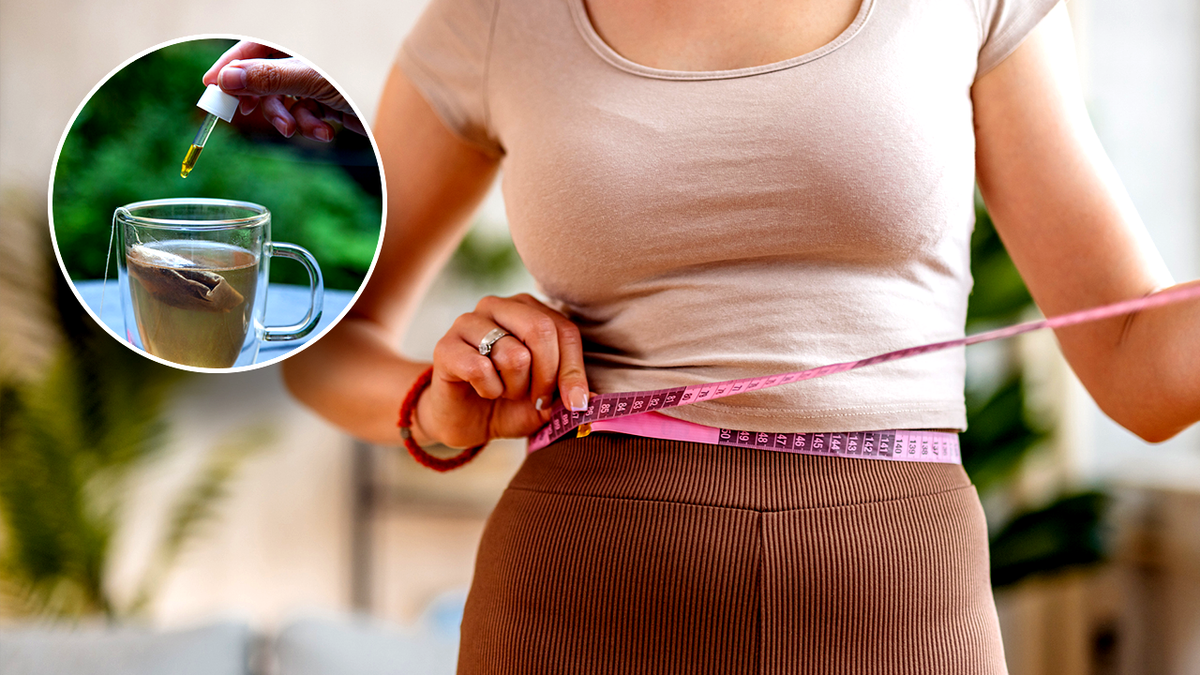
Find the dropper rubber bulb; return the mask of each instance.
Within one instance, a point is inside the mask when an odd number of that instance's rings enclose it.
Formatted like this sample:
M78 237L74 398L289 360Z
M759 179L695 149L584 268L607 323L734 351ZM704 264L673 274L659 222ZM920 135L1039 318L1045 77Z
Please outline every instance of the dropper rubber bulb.
M216 124L218 118L230 123L240 101L236 97L225 93L216 85L208 85L197 104L207 114L184 158L181 169L181 177L186 178L193 169L198 158Z

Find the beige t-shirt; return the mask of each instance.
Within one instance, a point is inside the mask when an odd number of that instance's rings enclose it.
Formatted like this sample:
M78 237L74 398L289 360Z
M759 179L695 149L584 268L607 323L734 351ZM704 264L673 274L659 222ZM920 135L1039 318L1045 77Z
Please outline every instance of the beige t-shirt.
M665 71L632 63L607 46L594 31L581 0L433 0L399 53L399 64L451 130L502 160L503 190L514 244L540 287L582 329L590 385L599 393L663 388L791 371L962 336L970 289L969 240L973 227L974 143L971 85L1010 53L1058 0L864 0L853 22L837 39L813 52L766 66L715 72ZM965 427L963 353L960 349L665 411L671 416L712 426L782 432Z

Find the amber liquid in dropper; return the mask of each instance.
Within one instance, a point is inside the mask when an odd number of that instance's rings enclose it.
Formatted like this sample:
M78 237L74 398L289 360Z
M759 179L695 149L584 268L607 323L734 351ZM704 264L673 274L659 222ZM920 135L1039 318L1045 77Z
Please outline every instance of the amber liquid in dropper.
M193 168L197 159L204 147L193 144L190 147L183 161L181 171L181 177L186 178Z

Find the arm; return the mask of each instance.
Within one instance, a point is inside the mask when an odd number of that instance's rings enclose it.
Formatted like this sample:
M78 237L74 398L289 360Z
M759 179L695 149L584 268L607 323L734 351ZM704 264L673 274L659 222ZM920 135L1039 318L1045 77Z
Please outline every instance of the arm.
M293 395L327 419L356 436L379 444L399 444L398 411L407 391L429 365L404 358L396 349L423 295L464 234L473 213L493 181L500 163L451 133L399 69L394 67L381 98L376 136L387 177L387 233L369 283L349 314L326 337L284 363L284 380ZM455 447L473 446L494 438L527 436L547 421L556 391L576 408L585 408L588 390L579 331L566 317L526 294L510 298L485 297L473 311L459 317L435 347L432 383L419 399L411 432L420 445L436 440ZM498 340L489 358L476 349L483 335L500 326L517 339Z
M376 138L387 178L387 221L383 247L369 283L349 314L320 341L285 362L283 369L285 383L293 395L327 419L356 436L376 443L398 444L397 412L406 392L428 364L407 360L396 351L402 336L425 291L468 227L470 218L494 179L499 161L487 156L449 132L399 68L393 68L382 95L376 126ZM429 441L420 432L418 442Z
M972 91L975 110L978 184L996 227L1039 307L1047 316L1144 295L1174 284L1097 138L1083 104L1066 10L1060 3L1013 54L977 81ZM1104 413L1149 442L1167 440L1200 419L1200 302L1193 301L1101 322L1056 331L1064 356Z

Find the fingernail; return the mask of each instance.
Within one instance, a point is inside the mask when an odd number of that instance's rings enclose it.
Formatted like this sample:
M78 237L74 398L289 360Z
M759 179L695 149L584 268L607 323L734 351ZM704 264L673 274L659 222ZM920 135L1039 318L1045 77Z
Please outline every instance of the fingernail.
M287 125L285 120L277 117L272 120L272 123L278 131L286 137L291 137L287 130Z
M242 90L246 88L246 73L244 69L235 67L227 66L220 71L220 83L223 90L230 91Z
M586 389L580 388L575 388L569 391L569 406L571 411L586 411L588 406Z
M542 410L545 404L545 400L544 397L539 397L535 402L535 410L540 411Z
M332 140L332 136L331 132L327 129L322 127L318 127L314 132L314 136L320 141L325 142Z

